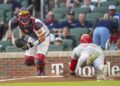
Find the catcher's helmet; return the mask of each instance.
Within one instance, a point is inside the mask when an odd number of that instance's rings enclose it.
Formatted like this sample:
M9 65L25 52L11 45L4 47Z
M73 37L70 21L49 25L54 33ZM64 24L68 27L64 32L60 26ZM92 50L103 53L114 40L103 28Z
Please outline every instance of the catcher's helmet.
M91 37L87 34L83 34L80 38L80 43L92 43L92 41Z
M29 24L30 20L30 15L29 11L25 10L26 9L21 9L18 14L18 20L21 24L25 26Z

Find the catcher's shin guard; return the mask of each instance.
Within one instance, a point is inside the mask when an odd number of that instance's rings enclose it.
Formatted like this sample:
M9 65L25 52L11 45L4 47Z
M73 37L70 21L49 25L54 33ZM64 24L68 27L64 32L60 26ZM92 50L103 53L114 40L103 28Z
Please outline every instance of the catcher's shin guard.
M27 66L31 66L35 65L34 62L34 57L33 56L29 56L25 55L25 63Z
M37 54L36 57L36 62L37 72L38 76L44 76L45 74L45 70L44 72L45 66L44 58L45 60L45 55L41 54Z

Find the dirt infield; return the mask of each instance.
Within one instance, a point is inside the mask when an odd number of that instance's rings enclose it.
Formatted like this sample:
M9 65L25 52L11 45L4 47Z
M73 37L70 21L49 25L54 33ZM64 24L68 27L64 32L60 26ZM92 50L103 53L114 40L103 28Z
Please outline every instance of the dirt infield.
M4 83L10 83L14 82L12 83L17 82L58 82L71 81L79 81L83 80L81 81L86 80L95 80L95 78L87 78L73 77L23 77L25 78L20 78L8 79L0 80L0 84L1 82Z
M95 77L77 77L73 76L69 77L57 76L47 76L41 77L35 76L32 76L28 77L18 78L8 79L0 80L0 83L10 83L23 82L60 82L71 81L69 82L74 81L82 81L91 80L95 80ZM120 80L120 76L119 78L112 78L115 80Z

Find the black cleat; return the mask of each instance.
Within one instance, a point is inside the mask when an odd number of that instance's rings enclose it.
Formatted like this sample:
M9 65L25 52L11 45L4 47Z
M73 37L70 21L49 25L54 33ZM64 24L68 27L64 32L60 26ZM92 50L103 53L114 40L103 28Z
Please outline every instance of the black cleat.
M40 76L45 76L45 71L43 70L37 70L37 75Z

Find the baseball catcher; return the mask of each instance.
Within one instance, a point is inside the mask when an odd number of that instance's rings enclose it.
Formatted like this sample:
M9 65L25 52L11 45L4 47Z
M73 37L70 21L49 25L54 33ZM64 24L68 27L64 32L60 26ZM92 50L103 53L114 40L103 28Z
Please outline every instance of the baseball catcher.
M16 46L19 48L21 48L25 50L25 64L29 66L36 65L37 69L37 75L41 76L45 75L45 70L44 72L45 66L45 62L44 60L46 56L48 49L50 40L49 37L49 31L46 25L39 19L35 18L30 15L29 11L25 10L26 9L21 9L18 13L18 14L16 18L12 20L11 24L11 28L16 28L18 25L21 32L21 38L16 39L15 42ZM28 40L26 41L25 42L24 37L27 35L28 36Z

